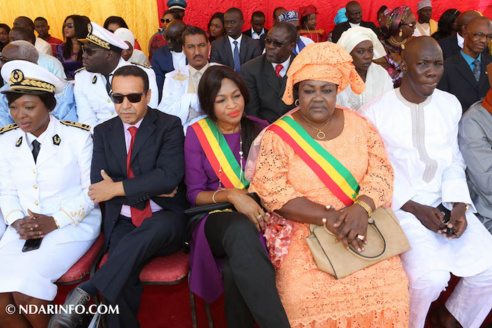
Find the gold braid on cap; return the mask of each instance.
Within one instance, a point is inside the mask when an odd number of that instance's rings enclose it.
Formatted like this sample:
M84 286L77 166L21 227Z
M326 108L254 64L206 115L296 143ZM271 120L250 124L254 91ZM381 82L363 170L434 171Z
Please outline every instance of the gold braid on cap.
M10 85L9 89L14 90L23 90L42 91L46 92L55 93L56 87L52 84L38 79L30 78L25 77L22 71L18 69L14 69L11 73L9 84Z
M109 42L107 42L96 36L92 34L91 34L87 36L87 40L88 40L92 43L105 49L110 50L110 46Z
M90 22L88 25L88 35L86 39L92 43L108 50L110 50L110 43L105 41L102 39L96 36L92 33L92 25Z

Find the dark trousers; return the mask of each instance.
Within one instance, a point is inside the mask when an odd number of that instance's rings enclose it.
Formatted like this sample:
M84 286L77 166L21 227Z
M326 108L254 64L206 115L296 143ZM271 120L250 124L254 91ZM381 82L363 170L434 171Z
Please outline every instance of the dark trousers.
M130 218L120 215L116 224L111 234L109 244L108 259L95 274L91 281L107 301L112 305L118 305L119 314L110 314L106 315L109 327L139 327L137 315L143 290L139 277L141 271L147 262L155 257L169 255L178 251L182 246L183 236L186 220L185 214L180 214L169 211L154 212L151 218L146 218L139 227L135 227Z
M275 271L259 239L259 232L252 222L243 214L236 212L222 212L211 214L208 218L205 225L205 234L213 254L216 257L224 259L222 273L225 291L225 314L227 322L227 326L232 328L253 327L255 320L261 328L275 328L290 327L285 311L280 300L276 286Z

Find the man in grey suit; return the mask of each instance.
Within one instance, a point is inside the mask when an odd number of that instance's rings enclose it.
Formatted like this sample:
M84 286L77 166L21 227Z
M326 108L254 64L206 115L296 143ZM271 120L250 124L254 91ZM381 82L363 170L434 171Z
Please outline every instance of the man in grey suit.
M210 62L219 63L233 68L236 72L241 73L241 65L256 57L261 55L260 45L259 42L247 36L242 34L242 27L244 23L243 15L240 9L236 8L229 8L224 15L224 25L227 36L214 41L211 49Z
M461 152L467 166L466 170L467 176L467 180L470 191L470 195L477 210L476 216L485 226L492 235L492 200L492 97L492 89L490 89L482 102L476 102L463 116L460 122L458 139ZM487 66L489 82L492 86L492 63Z
M242 72L243 78L249 90L251 99L246 108L246 114L266 120L272 123L289 110L295 107L294 105L287 105L281 100L285 89L287 78L286 74L291 63L295 56L292 51L296 44L297 32L296 28L292 24L285 22L279 22L271 28L265 40L265 54L250 61L242 66Z

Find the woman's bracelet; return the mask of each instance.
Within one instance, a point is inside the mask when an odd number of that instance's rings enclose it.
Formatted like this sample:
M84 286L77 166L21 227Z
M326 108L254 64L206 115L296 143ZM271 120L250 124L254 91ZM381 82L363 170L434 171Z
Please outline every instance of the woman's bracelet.
M356 204L360 206L367 212L369 218L370 217L371 217L373 213L373 211L372 209L365 201L357 199L358 200L355 200L354 204Z
M222 191L222 189L217 189L214 193L212 197L213 202L216 203L217 203L215 199L216 192L217 193L220 191Z
M334 208L330 205L326 205L325 208L328 211L332 210ZM322 219L322 224L326 226L327 219L328 218L324 217Z

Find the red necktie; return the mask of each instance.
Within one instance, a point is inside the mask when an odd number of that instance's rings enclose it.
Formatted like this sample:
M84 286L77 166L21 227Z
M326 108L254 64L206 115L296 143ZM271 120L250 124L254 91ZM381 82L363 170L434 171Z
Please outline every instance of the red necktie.
M144 219L152 216L152 213L150 205L150 201L147 201L144 209L140 210L130 206L131 211L131 215L132 221L135 226L140 226ZM131 140L129 150L127 156L127 174L128 178L134 178L135 176L132 171L130 165L133 147L136 134L138 129L135 127L131 127L127 129L131 135Z
M276 64L275 72L279 78L282 78L282 75L281 77L280 72L283 68L283 65L279 64L277 66Z

